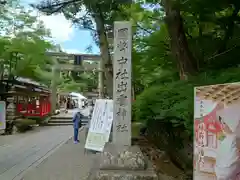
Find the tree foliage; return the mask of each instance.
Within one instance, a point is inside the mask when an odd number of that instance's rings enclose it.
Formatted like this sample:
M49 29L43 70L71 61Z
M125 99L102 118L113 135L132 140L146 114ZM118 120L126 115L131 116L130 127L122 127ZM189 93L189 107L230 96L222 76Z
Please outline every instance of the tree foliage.
M97 74L90 72L81 72L78 74L75 73L77 72L63 72L61 77L58 82L58 91L61 92L91 92L97 88L98 82L97 84L98 78Z
M1 77L7 74L7 78L10 80L16 79L18 77L23 77L43 83L49 86L53 78L52 69L53 64L58 62L58 60L52 57L47 56L46 51L63 52L60 46L54 44L50 41L51 35L49 30L45 28L43 22L38 20L37 16L34 16L32 11L26 9L20 5L18 1L13 0L0 7L0 27L1 25L0 34L0 48L1 70ZM78 82L71 76L65 76L59 77L56 81L59 91L82 91L87 90L89 85L93 86L97 84L92 75L88 73L86 77L86 73L80 78Z
M32 6L45 13L49 15L56 13L62 13L67 19L71 20L73 24L77 27L81 29L86 29L91 31L94 39L97 45L99 45L101 58L102 58L104 66L102 67L105 69L104 73L106 81L106 85L109 97L112 97L113 93L113 77L111 55L111 49L112 45L109 41L109 34L112 34L113 30L113 24L114 20L119 20L129 18L121 11L124 10L120 7L124 4L128 4L132 1L106 0L99 1L93 0L88 1L84 0L60 1L56 0L52 1L48 0L44 0L37 4L33 4Z
M223 69L230 68L234 68L238 67L239 45L238 35L239 21L239 14L235 17L236 10L238 13L238 3L234 2L228 3L224 1L215 6L214 2L195 1L191 0L184 3L180 1L174 1L172 7L172 8L179 9L183 27L184 34L187 38L187 45L194 58L190 59L196 64L196 70L194 74L191 75L185 83L202 82L197 84L199 85L207 83L211 79L211 83L220 82L223 76L227 76L227 71L223 71ZM152 16L153 18L156 11L161 15L158 19L161 19L158 24L159 29L148 35L143 36L140 34L135 34L133 55L134 67L133 65L135 79L134 79L139 86L150 87L157 84L161 85L162 88L166 86L172 89L172 84L179 80L179 75L176 73L183 71L179 65L180 60L176 57L177 49L171 49L172 43L178 44L177 40L174 43L170 29L169 31L167 16L175 16L174 12L171 14L166 14L164 2L151 2L155 6L161 3L163 8L157 8L152 11ZM233 29L225 28L230 25L229 20L232 20ZM150 18L145 18L150 22L147 24L153 24L154 20ZM151 11L141 8L141 11L150 13ZM230 77L234 80L238 79L236 73L236 78ZM216 78L214 82L212 77ZM186 47L182 46L183 50Z
M176 116L184 122L177 122L184 125L190 134L192 125L191 122L192 108L188 107L192 105L193 87L196 85L200 85L208 83L224 82L225 76L230 76L225 79L237 80L238 74L235 70L238 66L239 52L239 2L235 0L229 1L217 1L179 0L175 1L171 0L149 0L144 4L141 0L130 4L126 4L119 1L107 1L109 0L95 1L74 0L72 1L44 1L35 6L42 11L50 14L55 13L62 13L78 27L91 30L100 48L102 57L105 61L105 67L112 62L109 55L111 43L107 39L108 33L113 31L113 22L117 20L130 20L133 25L133 83L136 95L138 95L136 102L136 112L138 119L147 119L144 114L144 110L148 109L148 117L152 117L152 113L159 117ZM162 99L160 102L156 102L157 97L147 97L154 94ZM104 74L108 82L111 81L108 76L110 72ZM233 74L226 73L233 70ZM144 98L148 99L146 104ZM153 105L147 107L149 103ZM229 70L223 70L229 67ZM168 93L164 91L173 91ZM153 108L150 112L150 107Z
M194 87L204 85L223 83L235 82L240 80L239 71L239 33L239 1L198 1L194 0L182 1L163 0L161 1L148 1L153 8L150 10L143 7L141 3L132 5L138 7L137 9L131 8L131 14L147 14L154 18L144 18L139 24L137 29L139 32L134 35L133 58L133 82L137 97L134 104L133 113L136 120L145 122L149 128L148 135L154 138L157 145L165 150L175 159L180 159L178 162L182 168L186 168L181 160L186 159L186 150L184 155L180 155L180 150L187 147L187 144L191 144L193 135L193 107ZM148 34L142 34L146 30L140 26L147 26L152 32ZM157 29L155 17L156 12L158 14ZM181 135L186 135L182 139L178 139ZM193 161L190 159L185 165ZM179 135L179 126L182 132ZM164 137L167 143L164 144ZM181 148L180 144L184 145Z
M175 145L176 141L173 142L174 131L179 127L183 128L182 132L192 137L193 117L193 88L200 85L238 81L240 76L238 71L240 43L239 36L240 20L239 16L240 4L237 0L232 0L228 1L222 0L218 1L194 0L148 0L147 4L140 1L136 1L131 4L125 4L116 0L112 1L106 0L99 1L91 0L74 0L70 1L44 1L35 7L48 14L57 13L62 13L78 27L91 30L96 41L100 48L102 57L104 61L106 83L112 81L112 72L108 71L112 65L110 54L111 42L108 41L108 33L111 33L113 28L113 22L117 20L128 20L132 22L133 26L133 48L132 52L133 62L133 82L136 99L134 106L134 118L140 121L151 122L161 122L161 128L172 129L167 132L171 138L168 142L169 144L168 149L174 157L172 147L180 147ZM106 88L112 88L111 82ZM185 138L189 144L191 138ZM180 134L175 134L177 138Z
M2 72L8 72L8 78L15 79L20 76L47 83L51 80L50 69L52 62L51 58L47 57L45 53L50 50L54 48L53 44L45 39L50 37L49 29L48 31L40 20L39 22L36 16L31 15L31 11L28 11L21 7L17 1L10 1L0 8L0 23L1 27L0 34L0 55Z

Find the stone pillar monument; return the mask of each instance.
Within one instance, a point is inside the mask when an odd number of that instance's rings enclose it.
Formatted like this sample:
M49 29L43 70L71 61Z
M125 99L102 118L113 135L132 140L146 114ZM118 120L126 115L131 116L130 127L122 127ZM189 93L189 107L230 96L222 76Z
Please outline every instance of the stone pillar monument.
M131 102L131 83L132 77L131 79L132 69L131 61L132 47L132 34L131 29L132 26L130 22L115 22L114 27L114 45L113 68L113 74L114 72L113 81L113 91L114 109L113 120L114 118L113 125L113 143L120 145L127 146L131 146Z
M113 97L114 103L113 126L113 143L107 143L104 148L104 152L100 152L98 159L94 164L95 166L87 180L156 180L158 179L149 161L145 157L138 146L131 146L131 80L131 70L132 66L131 63L132 41L132 26L130 22L123 21L121 22L114 22L114 51L113 66L114 72L113 82L114 88Z

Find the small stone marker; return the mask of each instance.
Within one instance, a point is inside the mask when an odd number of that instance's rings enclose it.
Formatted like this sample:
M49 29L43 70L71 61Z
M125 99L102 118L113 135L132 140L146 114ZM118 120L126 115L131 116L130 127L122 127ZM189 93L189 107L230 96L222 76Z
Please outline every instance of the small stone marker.
M113 124L113 142L114 144L131 146L131 88L131 83L132 77L131 79L132 67L131 63L132 43L132 26L130 22L126 21L114 22L114 46L113 67L114 77L113 84L113 92L114 108L113 115L114 119Z
M6 102L4 101L0 101L0 113L1 111L0 116L0 130L5 130L6 128Z

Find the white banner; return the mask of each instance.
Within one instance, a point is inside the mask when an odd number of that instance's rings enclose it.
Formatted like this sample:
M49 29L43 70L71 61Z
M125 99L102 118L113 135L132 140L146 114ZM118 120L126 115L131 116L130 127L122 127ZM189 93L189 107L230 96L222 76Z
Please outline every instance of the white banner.
M2 130L6 129L6 105L5 101L0 101L0 130Z
M105 100L101 99L97 99L95 104L92 117L91 119L90 128L89 126L89 131L98 133L102 133L104 132L103 117L105 108L105 104L106 104Z
M106 142L108 142L111 130L112 123L113 119L113 102L112 100L102 99L98 99L95 104L91 121L86 141L85 148L88 149L102 152L103 150Z

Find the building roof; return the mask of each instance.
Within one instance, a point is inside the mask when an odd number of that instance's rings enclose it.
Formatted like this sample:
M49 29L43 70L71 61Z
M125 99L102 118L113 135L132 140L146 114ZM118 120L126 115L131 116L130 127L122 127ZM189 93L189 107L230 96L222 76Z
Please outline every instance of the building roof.
M15 81L17 81L30 84L37 86L47 87L47 86L38 82L32 80L28 78L19 77L15 79L17 80Z
M42 84L39 83L30 79L26 78L18 77L20 78L18 78L14 80L1 80L0 82L2 85L7 84L7 83L12 84L12 88L8 92L2 91L1 94L15 93L15 88L20 89L24 89L29 90L25 92L28 93L30 89L31 92L46 93L50 93L49 89L46 85Z
M201 99L207 100L211 100L214 102L220 103L224 103L225 105L229 105L234 104L238 102L240 102L240 83L230 83L226 84L221 84L205 86L196 87L195 89L196 93L196 96L200 98Z

